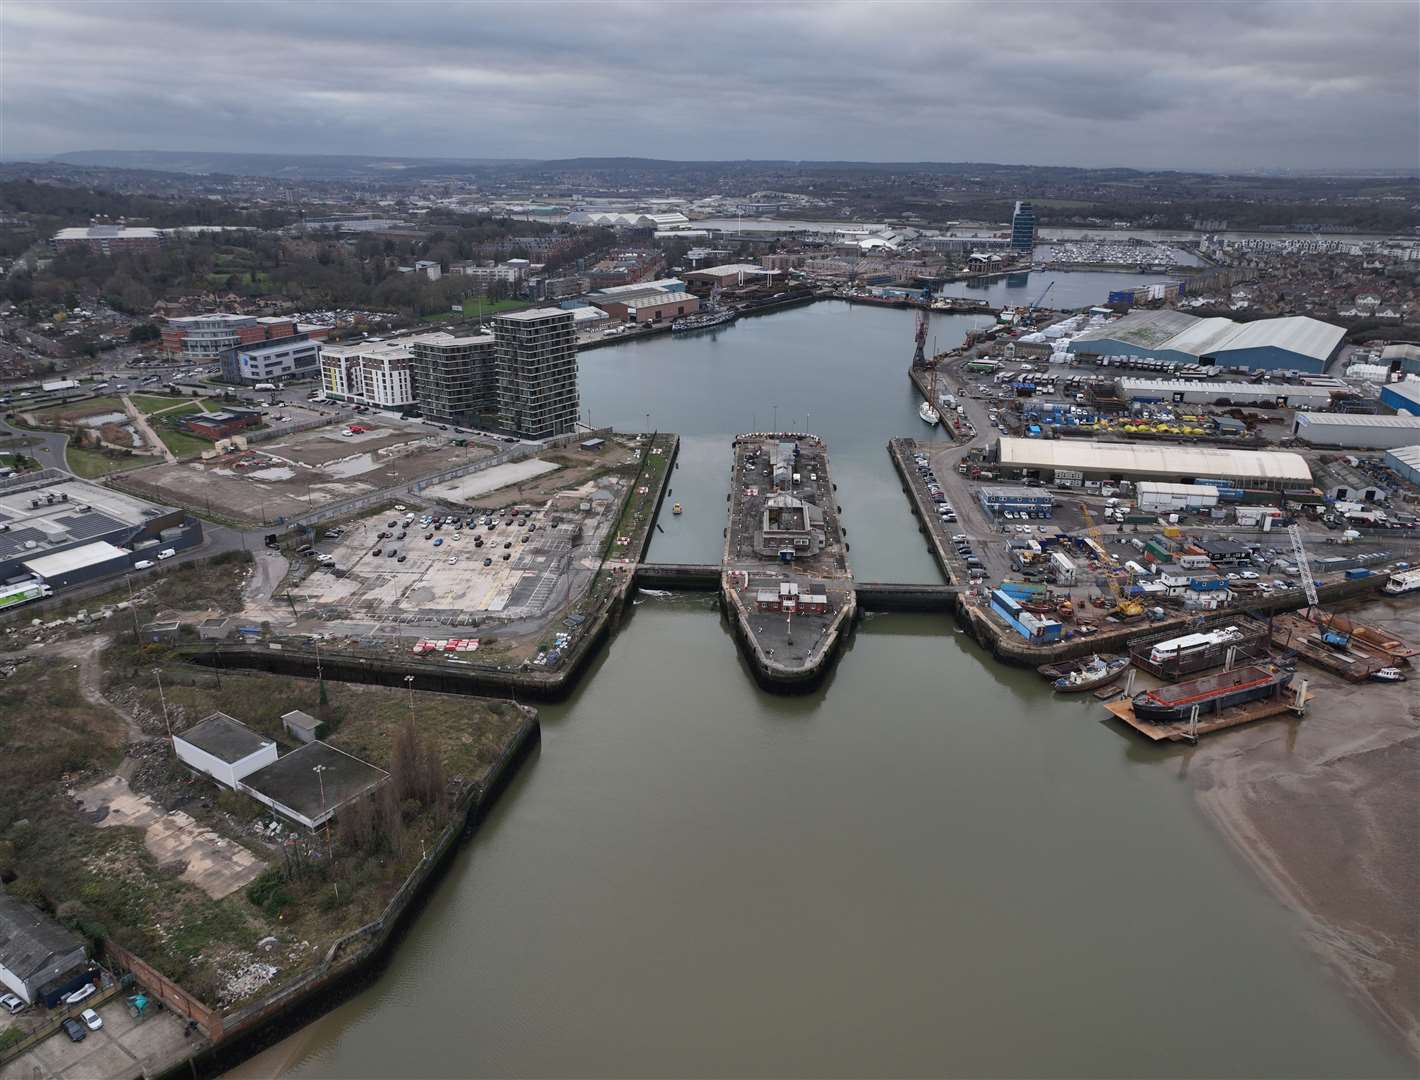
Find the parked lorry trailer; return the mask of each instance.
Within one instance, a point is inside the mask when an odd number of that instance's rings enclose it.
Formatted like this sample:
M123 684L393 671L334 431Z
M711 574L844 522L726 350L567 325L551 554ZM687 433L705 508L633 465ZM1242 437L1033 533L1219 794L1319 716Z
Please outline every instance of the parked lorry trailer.
M31 580L17 584L0 586L0 609L8 608L34 600L48 597L53 595L53 588L37 580Z

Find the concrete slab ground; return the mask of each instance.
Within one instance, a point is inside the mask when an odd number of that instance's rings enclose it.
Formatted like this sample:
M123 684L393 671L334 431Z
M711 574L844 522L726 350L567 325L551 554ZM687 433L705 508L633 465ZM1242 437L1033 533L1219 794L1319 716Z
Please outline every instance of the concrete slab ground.
M489 445L454 446L446 436L394 426L377 425L355 436L341 436L344 425L336 424L253 445L245 453L235 452L215 459L155 467L131 475L128 480L149 490L155 498L205 508L229 518L262 523L299 514L325 503L365 492L401 485L434 472L480 460L496 451Z
M577 555L596 550L610 523L610 500L583 514L542 508L514 517L509 514L478 518L474 526L456 530L446 526L440 529L402 521L391 531L388 515L382 514L351 527L339 541L319 545L333 556L340 574L317 570L291 589L297 608L320 609L327 617L355 613L393 620L430 613L454 624L491 613L515 618L539 613L566 595L565 579ZM381 531L395 533L392 537L378 538Z
M82 1042L73 1044L61 1030L0 1069L0 1080L125 1080L158 1073L177 1062L184 1053L195 1051L202 1044L199 1035L183 1036L185 1021L168 1011L151 1012L141 1022L130 1016L124 997L119 996L97 1007L104 1026L99 1031L90 1031Z
M557 464L534 458L494 467L438 485L423 489L422 495L427 498L446 499L452 502L464 502L508 485L513 484L555 471L559 468Z
M220 899L245 886L259 876L266 864L252 852L234 841L200 825L189 815L181 811L166 813L147 796L132 792L123 777L114 776L79 793L78 800L89 813L104 812L104 816L96 823L98 827L126 826L143 829L145 846L161 865L181 863L184 867L181 879L200 888L214 899Z

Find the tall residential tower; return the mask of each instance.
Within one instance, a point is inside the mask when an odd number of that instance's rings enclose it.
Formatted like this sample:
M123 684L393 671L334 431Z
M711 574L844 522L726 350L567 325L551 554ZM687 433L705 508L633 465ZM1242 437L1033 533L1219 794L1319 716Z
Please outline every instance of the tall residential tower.
M499 426L524 437L541 439L574 431L579 411L574 323L572 310L544 307L500 315L494 318L496 393Z
M1016 201L1012 220L1012 247L1019 249L1032 249L1036 244L1037 218L1030 202Z

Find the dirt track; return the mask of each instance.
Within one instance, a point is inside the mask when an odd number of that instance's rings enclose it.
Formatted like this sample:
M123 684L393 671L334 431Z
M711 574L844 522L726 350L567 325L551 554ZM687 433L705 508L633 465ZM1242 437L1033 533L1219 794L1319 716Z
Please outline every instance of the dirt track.
M1410 683L1353 685L1303 664L1298 676L1307 678L1317 695L1304 721L1269 721L1203 739L1188 768L1201 804L1283 900L1303 916L1311 944L1339 971L1356 993L1420 1058L1420 667L1412 667ZM1400 600L1381 599L1347 613L1385 627L1414 644L1420 642L1420 605L1411 596Z

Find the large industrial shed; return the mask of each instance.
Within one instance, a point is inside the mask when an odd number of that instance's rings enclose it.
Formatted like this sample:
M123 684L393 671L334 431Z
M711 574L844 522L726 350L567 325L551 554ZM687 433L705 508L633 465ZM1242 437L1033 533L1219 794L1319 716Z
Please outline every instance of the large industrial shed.
M1384 386L1380 392L1380 400L1383 405L1398 412L1420 417L1420 381L1405 381Z
M1332 401L1332 390L1326 387L1265 383L1255 384L1235 382L1195 382L1183 380L1123 378L1118 381L1122 398L1132 401L1155 401L1185 404L1210 404L1227 399L1232 405L1289 408L1329 408Z
M1384 457L1385 464L1410 483L1420 486L1420 445L1413 445L1388 450Z
M1345 328L1302 316L1266 319L1241 325L1225 318L1200 318L1172 310L1134 312L1073 339L1067 347L1071 353L1089 356L1133 356L1180 364L1209 364L1261 370L1295 370L1316 373L1323 372L1340 349Z
M1264 489L1285 489L1311 486L1312 476L1306 461L1297 453L1282 451L1254 451L1212 447L1118 443L1068 439L1047 440L1004 437L998 440L997 458L1004 473L1048 480L1151 480L1172 483L1191 483L1197 481L1224 481L1239 488Z
M1379 415L1324 413L1301 413L1296 416L1293 427L1295 437L1311 445L1367 449L1380 449L1407 446L1420 442L1420 416L1402 415Z

